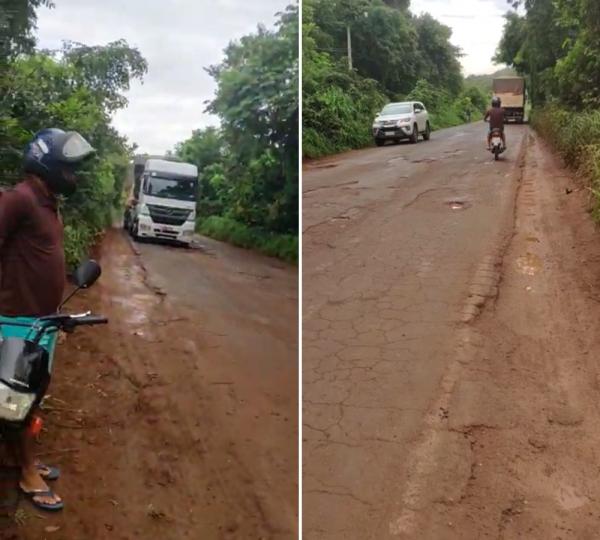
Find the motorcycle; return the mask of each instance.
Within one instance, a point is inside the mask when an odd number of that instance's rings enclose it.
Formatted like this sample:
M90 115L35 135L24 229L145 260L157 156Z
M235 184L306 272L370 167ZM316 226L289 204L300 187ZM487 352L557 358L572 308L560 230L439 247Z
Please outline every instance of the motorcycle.
M495 161L499 160L499 156L505 151L504 143L503 142L501 130L497 129L493 129L491 134L490 151L493 153Z
M60 331L70 333L80 326L89 326L107 323L109 319L89 313L69 314L61 313L62 307L78 292L91 286L101 276L101 267L97 262L90 260L83 263L73 274L73 280L76 287L61 304L56 314L39 318L32 322L23 323L0 318L0 433L7 436L28 428L33 435L38 434L42 426L41 419L33 414L43 400L51 379L52 361L48 348L44 346L53 335Z

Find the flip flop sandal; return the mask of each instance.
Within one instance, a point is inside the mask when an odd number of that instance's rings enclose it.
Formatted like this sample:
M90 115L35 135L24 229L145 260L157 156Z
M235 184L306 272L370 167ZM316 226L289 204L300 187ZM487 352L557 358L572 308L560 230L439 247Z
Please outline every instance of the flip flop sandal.
M56 467L50 466L40 463L36 464L36 468L40 475L43 479L49 481L53 481L57 480L60 476L60 469Z
M42 489L40 490L28 491L24 490L21 486L19 486L20 490L29 501L36 507L43 510L50 511L59 511L64 508L64 504L62 500L52 503L46 503L36 500L35 501L35 497L44 496L53 497L55 496L54 492L50 489L46 490Z

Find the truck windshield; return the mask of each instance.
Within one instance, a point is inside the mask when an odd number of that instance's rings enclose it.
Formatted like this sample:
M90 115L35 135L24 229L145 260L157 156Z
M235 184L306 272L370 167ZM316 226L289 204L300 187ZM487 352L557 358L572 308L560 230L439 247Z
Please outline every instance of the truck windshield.
M381 115L388 115L407 114L412 112L411 105L409 104L389 104L382 109Z
M151 176L148 179L145 191L147 195L163 198L190 201L196 201L196 188L197 182L193 179L173 179Z

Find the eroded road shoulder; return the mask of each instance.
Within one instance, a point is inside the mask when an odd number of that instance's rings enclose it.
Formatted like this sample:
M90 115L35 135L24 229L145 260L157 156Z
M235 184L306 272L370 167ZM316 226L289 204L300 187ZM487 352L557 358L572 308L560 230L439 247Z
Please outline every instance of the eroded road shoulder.
M466 465L443 475L447 452L436 453L437 467L432 477L445 479L455 487L440 497L424 496L426 503L414 510L412 528L397 529L398 537L425 538L486 538L513 539L596 538L599 513L596 504L600 496L596 472L600 464L598 452L600 433L598 366L600 304L598 299L600 250L597 230L586 211L589 200L586 190L576 182L536 137L532 136L526 158L522 184L517 204L514 234L502 263L499 295L471 326L471 353L464 359L445 428L438 431L463 440L457 460Z

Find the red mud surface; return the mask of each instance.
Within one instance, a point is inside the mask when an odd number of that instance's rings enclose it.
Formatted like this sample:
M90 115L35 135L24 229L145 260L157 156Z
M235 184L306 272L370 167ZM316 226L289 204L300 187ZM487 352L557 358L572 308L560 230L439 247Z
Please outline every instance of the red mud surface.
M77 298L70 306L72 310L90 309L110 317L110 326L84 329L68 337L57 354L53 381L45 405L45 427L39 448L43 461L60 466L63 474L54 487L66 502L62 515L42 514L23 501L16 515L22 525L0 531L0 538L73 540L88 539L161 539L294 538L297 534L297 270L273 260L204 239L202 249L184 250L164 246L140 245L137 255L120 232L112 230L105 239L100 257L104 272L97 285Z

